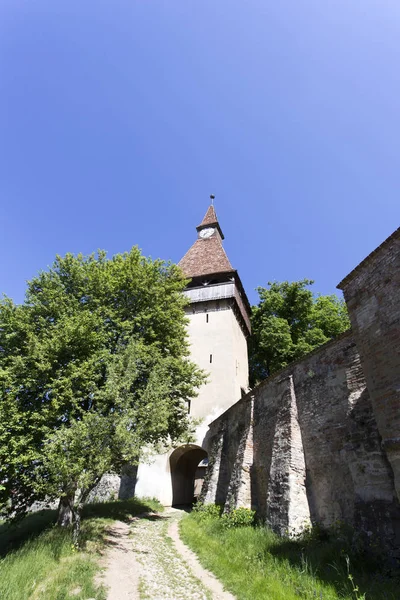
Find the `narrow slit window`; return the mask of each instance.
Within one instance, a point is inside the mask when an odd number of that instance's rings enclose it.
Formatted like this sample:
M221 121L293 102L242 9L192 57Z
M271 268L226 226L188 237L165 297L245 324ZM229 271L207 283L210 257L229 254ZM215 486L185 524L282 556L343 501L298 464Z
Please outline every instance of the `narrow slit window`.
M207 312L206 317L206 323L210 322L209 321L209 315Z
M213 357L211 353L210 356L210 363L212 363Z

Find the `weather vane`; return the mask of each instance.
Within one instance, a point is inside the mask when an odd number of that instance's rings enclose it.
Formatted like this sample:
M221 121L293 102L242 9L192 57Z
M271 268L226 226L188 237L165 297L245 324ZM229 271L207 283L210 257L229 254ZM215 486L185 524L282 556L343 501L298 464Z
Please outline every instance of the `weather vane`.
M214 202L215 196L216 195L212 194L210 196L212 206L214 206Z

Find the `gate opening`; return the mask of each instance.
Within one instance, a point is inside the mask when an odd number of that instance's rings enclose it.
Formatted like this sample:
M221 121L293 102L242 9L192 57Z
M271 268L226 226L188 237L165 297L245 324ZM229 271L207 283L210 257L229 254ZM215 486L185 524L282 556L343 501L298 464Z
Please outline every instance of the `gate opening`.
M172 495L173 493L172 505L189 505L196 501L200 494L208 462L208 456L206 451L199 446L192 444L187 444L176 449L170 456L170 467L172 483Z

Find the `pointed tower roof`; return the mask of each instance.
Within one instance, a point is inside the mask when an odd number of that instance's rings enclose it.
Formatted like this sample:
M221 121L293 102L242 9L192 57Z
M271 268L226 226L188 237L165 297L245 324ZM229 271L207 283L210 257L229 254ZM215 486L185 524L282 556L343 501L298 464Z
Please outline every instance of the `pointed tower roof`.
M216 227L218 230L222 239L225 239L217 217L215 209L213 204L209 206L209 207L201 223L196 227L197 231L209 227Z
M190 278L220 273L233 272L234 270L226 254L219 237L214 237L204 240L199 238L192 246L180 261L179 265L183 271L186 277Z
M210 205L204 217L202 223L197 227L201 227L205 225L209 225L218 222L214 206Z
M217 230L211 237L203 238L199 237L196 241L180 261L179 265L187 277L191 278L220 273L235 272L228 258L222 245L223 235L215 211L214 206L210 205L201 224L196 227L197 231L213 227Z
M234 312L240 323L246 336L251 333L250 313L251 308L239 276L236 270L234 270L226 254L222 244L223 235L213 205L208 208L204 218L200 225L196 228L198 232L198 238L181 260L179 264L185 276L190 280L186 291L187 295L198 290L210 285L209 289L212 297L212 289L221 286L225 286L220 296L217 289L215 298L231 298L234 304ZM201 299L191 300L195 302L202 302L206 298Z

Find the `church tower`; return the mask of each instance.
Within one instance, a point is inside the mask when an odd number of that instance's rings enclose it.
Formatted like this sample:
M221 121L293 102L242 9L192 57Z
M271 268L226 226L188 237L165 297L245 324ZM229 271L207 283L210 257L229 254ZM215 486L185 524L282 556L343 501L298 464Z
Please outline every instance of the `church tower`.
M248 390L248 359L246 338L250 333L250 306L237 271L233 269L223 247L224 236L213 205L208 209L202 222L197 227L197 239L178 264L190 281L185 293L191 304L186 308L189 319L188 330L191 348L191 359L209 374L209 380L200 390L199 395L191 401L190 413L193 417L200 418L207 424L240 399L241 395Z
M199 389L199 395L190 401L189 411L192 416L201 420L196 432L194 443L186 444L154 457L151 464L141 463L138 469L135 494L139 497L149 496L157 498L164 506L190 504L199 494L207 465L206 433L211 422L240 399L242 394L248 390L248 360L246 339L250 332L250 306L237 272L231 265L222 245L224 237L213 204L208 209L202 222L197 227L197 239L179 263L184 274L190 280L185 292L190 302L186 309L189 320L188 329L192 361L209 374L208 381Z

